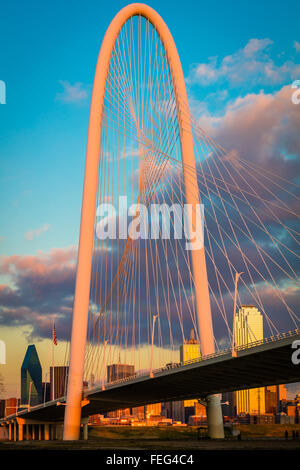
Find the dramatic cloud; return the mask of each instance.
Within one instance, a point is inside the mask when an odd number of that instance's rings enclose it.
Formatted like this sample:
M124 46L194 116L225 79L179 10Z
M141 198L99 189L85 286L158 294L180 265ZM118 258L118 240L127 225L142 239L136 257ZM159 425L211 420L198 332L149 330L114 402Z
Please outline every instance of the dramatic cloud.
M37 229L25 232L24 237L26 240L31 241L35 238L37 238L42 234L46 232L50 229L50 224L47 223Z
M299 137L300 119L300 107L292 103L291 97L294 90L288 85L273 94L265 94L264 92L248 94L244 97L240 97L228 104L223 115L218 117L209 114L203 115L199 120L199 124L220 144L229 150L234 149L240 157L265 167L271 169L281 176L293 179L299 177L300 141Z
M238 86L244 84L248 87L255 86L259 84L266 85L280 85L299 77L300 73L300 66L288 60L280 64L276 64L269 54L269 48L274 42L267 38L265 39L250 39L244 48L240 49L234 53L225 57L221 60L217 57L213 57L206 63L193 64L187 80L190 85L197 84L205 86L219 82L223 82L231 86ZM295 40L295 47L297 51L298 44Z
M32 330L29 339L49 337L50 330L49 326L52 318L59 319L57 326L61 337L67 338L70 333L70 318L73 301L77 250L73 247L65 249L54 249L47 253L39 253L34 256L4 256L0 258L0 275L10 279L9 283L0 285L0 324L4 326L30 326Z
M63 88L63 92L59 93L57 93L56 98L56 99L65 103L76 103L84 101L88 96L88 93L83 84L79 82L77 82L73 85L72 85L67 81L60 80L59 82Z
M271 203L278 203L277 197L293 212L284 211L282 206L273 205L270 212L261 200L249 196L251 204L239 204L244 220L233 206L229 193L220 188L221 195L227 206L228 213L224 215L224 208L215 194L213 200L221 229L216 224L208 185L199 176L199 184L207 226L206 241L208 274L210 283L215 336L223 341L226 330L226 318L221 315L226 313L229 329L232 324L233 301L232 294L234 283L228 259L237 270L245 272L239 286L239 300L243 303L263 304L265 311L265 334L269 335L268 316L280 331L286 331L295 327L285 303L296 312L300 310L298 285L292 281L299 274L294 255L298 248L296 239L288 234L283 227L288 226L297 230L293 213L298 211L294 196L283 191L278 186L273 197L262 188L256 178L245 172L246 182L237 176L238 172L226 172L226 168L234 167L240 169L236 164L241 157L255 165L271 170L290 181L299 177L299 164L300 146L298 132L300 121L299 108L291 102L292 88L284 87L274 94L254 93L239 98L228 104L222 116L202 115L199 123L215 140L229 151L224 157L223 177L230 183L233 176L239 185L247 190L248 183ZM152 315L159 310L160 315L159 326L163 345L181 343L183 331L186 337L195 323L194 304L189 270L190 256L183 248L184 241L168 245L168 256L164 241L153 240L146 243L133 244L128 247L119 282L110 290L124 250L124 242L108 242L94 252L91 293L92 307L96 318L100 318L96 332L102 335L101 339L111 334L120 345L142 344L148 341L151 336ZM0 324L8 326L30 326L32 338L49 337L50 318L55 317L59 337L67 339L70 333L70 319L72 310L75 280L76 248L68 248L30 256L10 256L1 258L0 271L4 280L0 290ZM244 53L248 56L259 52L266 44L252 42ZM268 231L286 246L281 253L268 235ZM210 175L208 166L203 165L206 173L212 179L222 177L214 170ZM173 183L172 190L163 194L164 202L169 203L168 195L177 192ZM237 251L233 227L238 235L240 247ZM106 298L106 315L99 311ZM215 263L224 280L216 278ZM252 240L245 226L245 219L251 232ZM205 164L213 163L213 156ZM215 260L208 255L215 252ZM276 218L284 225L277 224ZM208 232L211 238L208 245ZM260 228L265 224L265 231Z

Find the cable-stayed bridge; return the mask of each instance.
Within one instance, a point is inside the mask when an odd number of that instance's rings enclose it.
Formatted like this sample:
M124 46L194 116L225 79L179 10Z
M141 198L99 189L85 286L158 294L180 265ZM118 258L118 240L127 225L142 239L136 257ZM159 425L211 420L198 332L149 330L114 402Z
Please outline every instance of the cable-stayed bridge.
M198 396L205 403L206 397L218 393L256 387L260 387L298 381L300 376L299 365L293 363L291 356L295 350L292 346L295 341L300 342L300 331L298 330L247 345L243 347L237 347L237 356L233 358L231 349L221 351L203 359L199 358L159 369L153 371L153 376L143 372L109 383L104 388L100 385L84 391L82 414L83 419L91 415L131 407L135 407L149 403L194 398ZM66 396L35 406L9 416L2 420L2 424L10 425L10 435L17 440L17 429L23 428L24 424L39 427L41 435L45 438L49 438L49 426L58 435L57 430L61 432L61 425L64 415L64 408ZM87 430L87 420L83 425Z
M197 397L206 399L209 432L212 437L224 437L220 401L216 394L225 391L299 381L299 369L291 360L293 341L299 340L298 292L299 236L298 227L299 187L295 181L273 171L217 144L201 127L190 111L182 68L173 38L162 18L151 8L142 4L132 4L120 11L113 20L104 37L97 64L91 104L71 340L65 357L69 370L67 395L59 400L60 407L54 401L20 413L16 419L64 420L64 439L78 439L81 416L147 403ZM166 368L166 364L178 363L179 346L185 343L191 329L195 331L196 341L200 346L201 358L191 362L180 361L179 366ZM107 366L121 361L134 366L135 375L116 383L107 383ZM243 315L242 305L257 309L257 322L251 323ZM83 383L89 384L83 392Z

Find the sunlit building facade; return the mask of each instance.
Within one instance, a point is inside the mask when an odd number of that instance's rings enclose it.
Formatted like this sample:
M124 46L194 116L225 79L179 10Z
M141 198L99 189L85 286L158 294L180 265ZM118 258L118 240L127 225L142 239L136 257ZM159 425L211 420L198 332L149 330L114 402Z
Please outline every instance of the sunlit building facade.
M184 362L195 359L200 359L201 355L200 343L195 339L194 330L192 329L190 333L190 339L186 340L184 344L180 346L180 362ZM197 402L196 398L191 400L184 400L184 407L193 407Z
M263 340L263 317L259 310L254 305L242 305L235 314L234 322L235 320L235 346L246 346L254 342ZM237 415L244 413L247 414L255 414L259 415L265 413L265 389L264 387L258 388L236 391L236 411Z

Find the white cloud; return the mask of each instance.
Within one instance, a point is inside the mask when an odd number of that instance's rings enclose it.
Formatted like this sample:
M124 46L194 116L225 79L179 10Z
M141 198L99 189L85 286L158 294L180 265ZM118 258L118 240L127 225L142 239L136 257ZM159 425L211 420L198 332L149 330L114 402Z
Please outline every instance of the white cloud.
M277 65L270 56L268 49L274 42L268 38L262 39L256 39L254 38L249 40L245 47L227 56L220 60L216 57L211 57L207 63L193 64L187 80L190 85L197 84L206 86L220 81L227 82L232 86L235 86L244 84L248 87L259 84L272 85L279 85L291 82L300 75L300 66L291 61L287 61L282 64ZM295 41L295 48L300 47L300 44Z
M294 41L294 47L296 51L296 52L300 52L300 43L298 41Z
M88 97L88 93L86 89L83 88L83 84L79 82L77 82L73 85L71 85L68 81L64 81L62 80L58 82L62 85L63 89L63 92L59 93L57 93L56 98L56 99L65 103L71 103L80 102L84 100Z
M25 231L24 237L27 241L31 241L35 238L37 238L43 233L47 232L50 228L50 224L47 223L37 229L26 232Z
M273 41L268 38L264 39L258 39L252 38L254 39L250 39L244 48L243 51L245 57L252 57L260 51L262 51L266 49L269 45L273 44Z

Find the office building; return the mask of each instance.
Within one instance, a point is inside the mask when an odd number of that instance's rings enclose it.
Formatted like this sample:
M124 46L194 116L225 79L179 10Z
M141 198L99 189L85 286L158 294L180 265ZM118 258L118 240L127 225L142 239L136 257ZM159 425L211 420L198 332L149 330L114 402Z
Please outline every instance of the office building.
M145 405L145 417L148 419L152 417L153 416L157 416L161 415L161 411L162 407L161 408L161 403L154 403L156 404L151 404Z
M53 373L53 367L50 367L50 399L53 400L61 397L65 395L66 394L67 386L68 373L69 367L67 366L55 366L54 369L54 376Z
M107 366L107 383L108 383L124 378L129 377L134 375L135 370L133 365L117 363L118 364L112 364Z
M235 321L235 346L246 346L254 342L263 340L263 316L255 306L251 305L242 305L235 314L234 323ZM237 415L242 414L265 414L265 389L264 387L258 388L246 390L241 390L236 392L236 411Z
M36 405L42 402L42 369L35 345L29 345L26 352L21 368L21 407L28 406L29 403L32 406Z
M144 406L140 406L138 407L132 408L131 413L132 416L139 420L143 420L145 417L145 408Z
M19 407L19 403L20 403L18 398L9 398L5 400L5 403L4 416L8 416L16 413Z
M179 421L183 423L184 423L185 419L184 403L181 399L180 401L173 401L172 404L172 417L173 421Z
M192 329L190 333L190 339L186 340L185 340L184 344L180 346L180 362L183 362L198 358L200 359L201 357L200 343L195 339L194 330Z
M121 379L134 375L135 371L134 365L123 364L119 363L113 364L107 366L107 384L115 381ZM126 408L108 412L107 417L111 418L115 418L126 417L130 416L130 408Z
M265 387L265 412L268 414L273 414L275 415L278 411L278 389L276 385L274 386L269 386Z
M195 359L200 359L201 357L200 343L195 339L194 330L192 329L190 333L190 340L185 340L184 344L180 346L180 362L184 362ZM184 407L189 408L194 407L198 399L193 399L189 400L184 400ZM188 421L188 415L194 413L194 411L190 409L185 411L184 415L187 415L184 421Z
M0 399L0 418L3 418L5 415L5 399Z

